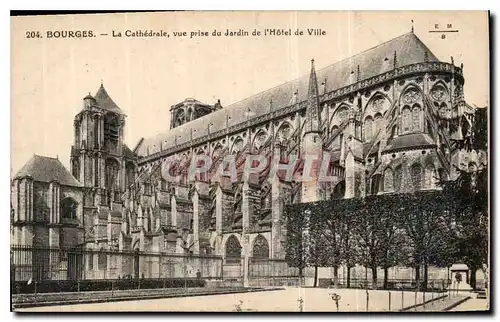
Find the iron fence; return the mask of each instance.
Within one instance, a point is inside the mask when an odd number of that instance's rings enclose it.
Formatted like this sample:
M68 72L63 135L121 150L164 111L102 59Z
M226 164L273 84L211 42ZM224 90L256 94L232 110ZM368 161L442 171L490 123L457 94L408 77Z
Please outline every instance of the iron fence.
M299 269L295 267L290 267L284 259L254 258L250 257L248 265L249 273L249 282L251 286L281 286L285 285L290 286L300 286Z
M174 254L147 252L116 251L110 250L105 251L81 248L58 248L21 246L13 245L11 249L11 281L26 281L33 280L37 281L52 280L69 280L155 278L188 278L221 279L223 272L223 264L222 257L208 255Z

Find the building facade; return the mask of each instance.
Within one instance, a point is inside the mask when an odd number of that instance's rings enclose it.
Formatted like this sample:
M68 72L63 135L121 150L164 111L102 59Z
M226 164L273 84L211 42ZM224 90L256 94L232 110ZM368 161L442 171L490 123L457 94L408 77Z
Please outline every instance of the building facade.
M83 109L75 118L74 145L71 150L71 173L78 180L80 195L77 199L79 224L84 237L80 244L90 249L110 251L142 252L223 256L225 275L248 280L248 264L255 259L284 259L286 232L283 211L287 204L312 201L439 188L437 181L457 177L457 168L478 167L486 165L486 154L458 150L452 142L463 134L460 128L451 128L442 121L473 113L473 109L464 100L464 67L440 60L411 32L317 71L312 60L310 74L227 106L205 104L191 98L172 106L170 128L154 137L141 139L132 150L123 141L125 115L109 96L102 85L95 96L88 95L83 100ZM133 264L128 260L108 260L104 266L108 277L150 275L163 269L161 261ZM328 155L327 169L329 181L295 180L307 166L305 155L322 156ZM248 155L259 155L270 161L254 176L242 176ZM207 171L193 175L190 170L201 154L212 160ZM217 172L229 155L234 159L236 180ZM283 168L292 167L292 178L272 170L273 165ZM14 181L14 191L25 193L23 182L19 174ZM97 258L91 260L95 277L102 275ZM166 172L177 177L175 182L166 179Z

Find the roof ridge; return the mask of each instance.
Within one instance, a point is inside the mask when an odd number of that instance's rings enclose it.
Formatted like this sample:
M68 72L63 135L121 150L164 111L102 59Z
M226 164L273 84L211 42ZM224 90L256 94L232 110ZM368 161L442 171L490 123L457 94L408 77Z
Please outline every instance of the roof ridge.
M54 157L42 155L39 155L34 153L33 156L43 158L56 160L61 161L57 158L59 157Z
M321 68L317 70L317 74L318 73L335 65L343 62L347 60L352 59L366 53L367 52L387 44L388 43L394 41L410 34L414 34L417 39L422 43L423 43L411 30L410 32L405 33L398 36L385 41L379 44L347 57L330 64ZM308 75L306 74L301 76L278 84L272 87L257 93L251 95L237 101L235 101L226 106L226 108L228 107L252 98L256 96L261 95L272 90L277 88L283 85L297 81ZM427 46L425 46L429 51L432 55L434 55Z

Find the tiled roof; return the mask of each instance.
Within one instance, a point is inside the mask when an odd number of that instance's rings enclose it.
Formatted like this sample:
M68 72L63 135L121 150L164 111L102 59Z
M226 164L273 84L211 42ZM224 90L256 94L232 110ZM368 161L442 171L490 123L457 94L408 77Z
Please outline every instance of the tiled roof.
M386 147L385 151L389 151L407 148L415 147L420 146L435 145L435 143L429 135L424 133L415 133L413 134L407 134L399 136L393 139L393 141Z
M124 114L123 112L110 97L105 89L102 84L101 85L94 98L95 98L96 102L97 102L98 106L109 111L114 112L120 114Z
M49 183L56 180L62 185L82 187L82 185L64 166L58 159L49 157L34 155L18 172L15 176L15 178L20 178L26 176L31 176L34 181Z
M297 79L280 85L237 102L205 116L159 134L154 137L144 139L137 149L137 155L142 156L158 152L160 148L165 149L173 147L177 144L182 144L209 134L208 127L212 133L228 126L232 126L266 114L272 111L290 106L294 95L297 91L297 102L307 101L309 74ZM415 34L410 32L348 58L316 71L318 82L322 82L326 80L325 87L326 92L349 85L351 72L356 72L359 64L360 80L369 78L393 69L394 61L394 52L397 53L396 63L398 67L426 61L433 62L439 61L435 56Z

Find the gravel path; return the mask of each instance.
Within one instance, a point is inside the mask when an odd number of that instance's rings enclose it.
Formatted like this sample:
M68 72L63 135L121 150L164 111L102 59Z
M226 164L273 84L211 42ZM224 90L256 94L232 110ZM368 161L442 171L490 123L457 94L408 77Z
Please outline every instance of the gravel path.
M212 311L226 312L238 310L238 306L243 311L260 311L271 312L275 311L288 312L299 312L299 299L302 298L303 311L316 312L335 312L336 308L331 298L331 293L336 293L341 296L339 303L339 311L357 312L366 312L366 290L302 288L288 288L284 290L250 293L217 295L147 300L137 300L122 302L116 302L89 304L67 305L55 307L40 307L19 309L15 311L43 311L47 312L80 311L94 312L99 311L127 312L138 311L189 311L193 312ZM368 311L389 311L389 291L369 291ZM391 311L399 311L402 307L402 291L391 291ZM403 292L403 303L405 307L415 304L415 292ZM423 293L417 293L417 303L422 303ZM432 295L427 292L426 300L431 299Z

